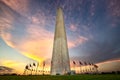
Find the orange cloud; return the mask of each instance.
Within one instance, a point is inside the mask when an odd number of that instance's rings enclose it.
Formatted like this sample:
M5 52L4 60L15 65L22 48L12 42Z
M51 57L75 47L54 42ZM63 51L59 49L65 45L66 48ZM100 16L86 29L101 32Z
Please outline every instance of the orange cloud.
M6 27L3 31L2 29L2 37L9 46L18 50L19 52L28 57L41 62L42 61L46 59L47 58L51 58L53 45L53 33L48 31L45 28L46 24L47 20L46 22L46 17L42 11L38 12L35 12L37 13L29 17L28 18L29 21L27 21L32 23L27 23L25 27L26 29L27 27L26 31L26 35L28 36L26 36L19 41L20 40L16 41L18 40L13 38L16 38L9 32L12 28L14 32L14 29L15 31L14 26L8 25L11 27L8 31L8 32L5 32ZM11 8L21 14L23 14L25 13L23 12L27 10L27 5L25 5L23 4L28 4L27 1L28 0L23 1L25 0L20 1L16 0L8 2L7 0L1 0L5 3ZM72 48L77 46L83 43L88 40L87 38L80 36L75 40L73 41L68 41L68 44L69 48ZM71 25L71 29L76 30L76 26L75 25ZM14 22L11 17L11 16L15 17L12 15L11 14L9 21L7 22L11 21L10 23ZM7 20L5 17L4 20ZM4 19L0 20L0 21L4 21L2 20ZM18 5L16 4L21 3ZM2 23L5 24L5 22ZM23 9L22 7L23 6ZM7 15L7 12L6 13Z
M6 16L0 17L0 22L2 26L1 28L0 26L1 31L1 35L3 39L7 44L9 46L16 49L20 52L26 56L35 60L40 61L44 60L46 57L50 57L51 55L52 49L53 35L52 33L44 29L46 20L46 16L43 16L45 15L41 12L39 13L37 12L36 14L29 17L28 18L29 21L27 22L32 22L27 24L26 25L27 29L26 31L26 35L28 35L28 36L21 39L23 41L15 41L18 40L13 38L15 38L11 33L12 28L14 32L14 29L15 31L14 27L17 27L12 25L14 21L14 17L17 17L13 14L15 13L10 10L8 10L8 9L4 4L4 8L3 6L1 6L3 11L1 12L4 14L6 14ZM26 15L23 13L27 11L27 7L28 1L26 0L19 1L17 0L13 0L8 2L8 0L2 0L2 1L16 12L18 12L18 14Z
M27 32L29 36L26 37L28 38L24 38L22 42L21 40L21 44L17 45L16 46L13 42L12 44L11 37L13 35L7 34L6 33L4 37L3 37L7 44L12 47L16 49L24 55L28 57L38 61L41 62L47 58L51 58L52 54L53 42L53 33L50 32L46 30L42 27L39 27L41 26L35 24L31 24L31 26L30 24L27 30ZM68 47L71 48L76 47L81 44L88 40L88 39L82 36L79 36L76 40L72 41L68 41Z
M53 34L50 32L46 30L42 27L39 27L39 25L33 24L29 25L29 26L26 32L27 32L28 36L23 39L22 40L19 45L18 43L17 45L11 42L14 42L12 41L11 40L12 35L10 33L6 35L5 33L4 36L5 37L3 37L7 44L12 47L16 49L24 55L28 57L38 61L40 62L46 59L47 58L51 58L52 51L53 41Z

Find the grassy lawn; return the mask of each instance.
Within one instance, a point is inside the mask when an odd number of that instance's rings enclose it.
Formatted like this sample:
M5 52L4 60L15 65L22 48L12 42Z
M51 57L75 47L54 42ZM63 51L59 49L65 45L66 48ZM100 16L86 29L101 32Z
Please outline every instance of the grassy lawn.
M58 75L60 76L0 76L0 80L120 80L120 75L110 74L106 74L104 75L77 75L63 76Z

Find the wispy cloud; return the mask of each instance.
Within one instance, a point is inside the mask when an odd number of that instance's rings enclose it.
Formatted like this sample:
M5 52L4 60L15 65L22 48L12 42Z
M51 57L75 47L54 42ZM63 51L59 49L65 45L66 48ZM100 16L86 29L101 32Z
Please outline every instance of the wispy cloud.
M52 17L55 17L50 15L50 17L46 16L45 15L43 11L39 9L33 14L25 14L31 12L28 7L29 3L28 0L20 1L16 0L8 2L7 0L2 0L6 5L2 6L3 10L2 15L5 13L7 17L3 16L4 17L0 18L0 22L1 22L3 26L6 26L6 28L2 27L2 37L7 44L8 45L13 48L20 52L22 54L28 57L41 62L46 59L49 58L51 58L52 55L53 43L54 38L53 37L54 33L49 31L46 29L46 25L51 25L49 20L46 20ZM73 40L68 40L68 46L69 48L73 48L78 46L82 44L88 40L86 37L80 36L79 37ZM76 31L77 29L77 25L73 24L71 24L70 27L71 31ZM18 36L24 36L19 38ZM53 18L52 23L54 19L55 18ZM23 33L24 30L24 35ZM20 30L17 30L18 29Z
M20 14L25 16L25 13L29 12L28 11L28 6L29 8L28 4L29 6L29 0L8 0L10 1L6 0L0 0L3 2L12 9L17 12L20 13Z
M115 1L111 0L112 1L107 1L108 4L107 7L110 14L110 15L115 16L120 16L120 12L119 5L120 2L116 0Z
M120 59L114 59L110 60L104 61L96 64L98 64L98 65L107 63L118 62L116 61L120 62Z
M71 24L70 27L71 32L72 31L76 31L77 30L77 26L75 24Z
M2 36L1 36L7 44L9 46L10 46L14 48L15 47L12 41L12 35L9 33L2 33Z
M106 72L119 71L120 70L119 66L120 68L120 60L107 60L109 61L105 61L103 62L97 63L99 72Z
M76 47L82 44L88 40L86 37L80 36L78 38L73 41L68 41L68 47L71 48Z
M20 51L24 52L24 55L33 55L37 57L35 58L39 57L37 58L43 58L41 59L46 58L51 56L53 40L53 34L50 32L36 25L30 25L28 29L27 30L29 36L23 41L22 45L19 45L18 47Z
M27 20L26 17L26 13L28 10L26 3L27 4L28 4L28 0L24 0L20 1L16 0L12 1L2 0L1 4L3 5L1 7L2 9L3 10L1 15L0 22L2 25L2 27L0 28L2 31L2 35L1 35L4 40L7 44L8 45L13 48L18 50L20 52L26 56L35 60L40 61L44 60L46 57L50 57L52 55L49 53L53 52L50 50L52 50L53 34L45 29L45 26L47 22L46 19L46 17L43 12L39 10L34 14L30 16L27 13ZM20 42L17 37L19 34L19 36L23 36L25 37L21 37ZM25 33L26 34L20 33L23 32L23 28ZM15 28L19 28L18 32L16 32L17 29ZM4 14L6 14L7 17L6 18ZM14 31L17 34L13 34ZM26 19L28 23L23 23L26 22ZM22 22L21 20L22 18ZM19 17L21 18L18 18ZM20 27L21 26L23 27ZM23 35L20 35L21 34ZM27 36L24 36L25 35Z
M12 69L12 72L23 73L24 68L26 64L27 63L19 62L11 60L2 59L1 61L0 59L0 64L4 66L8 67ZM13 69L14 69L14 70L13 71Z
M4 66L0 66L0 74L5 74L8 73L6 74L10 73L8 74L12 73L14 69Z
M2 35L1 35L5 42L11 47L15 49L20 52L24 55L30 58L37 60L37 61L41 61L47 58L51 58L53 43L53 34L55 19L55 10L58 5L63 5L59 2L55 2L51 3L50 1L40 2L40 0L35 1L27 0L0 0L0 27ZM67 25L71 25L66 28L67 29L69 27L68 31L68 35L69 35L71 39L68 39L68 45L70 49L73 48L77 49L73 52L81 56L81 54L77 51L81 49L82 49L82 53L88 56L91 55L95 58L96 53L98 53L104 57L100 57L97 54L97 58L95 60L104 58L107 59L108 55L105 56L106 52L110 55L112 48L111 49L110 51L106 51L107 49L111 47L119 46L119 37L117 36L119 33L119 29L115 30L111 30L109 31L107 27L108 25L117 26L119 23L119 19L118 19L120 11L119 8L119 3L117 0L115 1L111 1L105 2L104 6L101 6L102 2L103 1L97 1L99 2L94 1L90 1L90 3L87 2L82 0L78 2L72 0L70 1L66 0L68 1L64 1L63 8L65 12L65 23L67 19ZM119 55L119 49L115 49L117 50L108 57L112 58ZM112 40L116 40L115 41L117 45L112 45L112 43L114 44ZM108 39L112 41L112 42L110 42L111 46L110 46L106 43L109 43ZM101 49L106 46L103 45L106 44L107 47L103 50ZM107 15L110 18L106 19ZM72 35L69 31L69 30L72 31ZM109 12L104 12L104 10L106 10ZM105 43L100 43L103 41ZM85 48L80 48L80 46ZM112 36L109 37L109 35L112 35ZM112 54L114 53L117 55ZM112 32L114 32L114 33L110 33ZM107 6L108 8L105 7Z
M12 25L14 20L13 13L9 8L10 7L8 7L0 1L0 9L2 12L0 14L0 23L1 25L0 26L1 36L5 36L1 34L3 33L4 34L3 30L4 31L6 31L7 33L7 31L12 29L13 28Z

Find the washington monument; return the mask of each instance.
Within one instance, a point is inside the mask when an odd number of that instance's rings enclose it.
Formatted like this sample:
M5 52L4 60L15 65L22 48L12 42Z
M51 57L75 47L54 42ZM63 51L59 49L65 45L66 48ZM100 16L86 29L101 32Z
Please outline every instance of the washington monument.
M66 34L64 21L63 12L61 8L58 8L57 11L56 23L55 28L55 33L54 37L53 50L52 56L51 67L51 75L58 75L56 74L62 75L67 73L70 72L70 67L69 56L68 52L67 39Z

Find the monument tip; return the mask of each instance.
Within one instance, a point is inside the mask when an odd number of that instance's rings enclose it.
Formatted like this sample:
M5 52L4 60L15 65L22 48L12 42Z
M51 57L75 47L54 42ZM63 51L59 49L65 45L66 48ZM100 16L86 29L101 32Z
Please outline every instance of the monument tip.
M58 7L58 10L62 10L62 7Z

